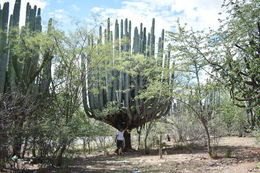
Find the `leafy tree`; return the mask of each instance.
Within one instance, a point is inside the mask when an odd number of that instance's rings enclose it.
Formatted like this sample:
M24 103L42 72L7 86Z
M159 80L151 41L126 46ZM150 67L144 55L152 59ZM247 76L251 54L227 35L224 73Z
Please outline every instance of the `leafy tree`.
M241 0L237 1L227 0L223 5L226 11L225 11L228 16L223 20L219 20L222 24L217 32L214 32L209 40L211 48L211 56L206 56L204 57L211 66L216 74L218 79L229 89L231 97L234 99L234 104L240 107L245 107L249 116L251 128L253 128L257 125L259 125L259 108L260 103L259 99L260 87L260 73L259 69L260 59L260 26L259 17L260 13L259 8L259 0L251 0L247 1Z
M208 152L211 156L212 152L211 141L209 127L209 122L215 112L216 108L218 104L218 98L213 96L217 90L217 84L213 81L208 79L202 78L209 74L208 69L208 65L203 57L207 54L203 52L208 52L208 49L206 45L208 40L204 35L204 33L200 31L186 30L185 26L178 24L177 31L168 33L169 37L169 41L173 42L171 49L174 53L175 60L174 68L176 76L175 80L177 87L173 91L174 98L176 101L186 105L186 109L190 111L188 112L198 118L204 128L207 139Z
M245 126L246 128L248 125L246 114L246 112L244 108L238 108L238 107L234 105L232 100L228 94L224 92L222 92L221 96L221 100L220 105L217 109L218 115L212 123L213 123L216 125L220 126L219 129L221 128L222 132L218 132L221 134L221 133L224 135L230 135L235 134L241 136L242 136L245 130Z

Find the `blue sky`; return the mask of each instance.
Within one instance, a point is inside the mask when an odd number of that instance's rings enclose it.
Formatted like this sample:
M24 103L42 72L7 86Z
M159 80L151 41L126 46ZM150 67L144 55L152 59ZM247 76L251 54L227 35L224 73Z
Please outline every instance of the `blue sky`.
M221 10L222 0L22 0L22 5L21 20L24 22L25 7L27 2L42 8L42 15L43 23L45 27L50 16L58 21L58 26L65 29L69 28L77 22L86 23L96 20L103 23L107 17L110 17L112 22L116 19L120 19L129 18L133 24L133 28L140 25L141 21L144 25L150 29L152 18L156 18L156 33L159 34L162 28L168 30L172 30L172 26L176 25L176 22L179 17L181 23L187 23L189 27L193 27L195 29L200 29L217 28L218 24L218 14ZM15 0L0 0L0 4L6 1L10 1L12 9Z

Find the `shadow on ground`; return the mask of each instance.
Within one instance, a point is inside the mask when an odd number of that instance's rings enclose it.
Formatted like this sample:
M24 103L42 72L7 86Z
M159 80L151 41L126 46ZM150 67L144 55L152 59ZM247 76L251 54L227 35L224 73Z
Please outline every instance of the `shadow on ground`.
M185 169L198 171L202 169L204 171L210 167L221 164L236 164L242 162L252 162L260 160L260 147L238 146L219 145L216 149L218 155L218 159L213 162L207 156L207 152L206 147L196 145L190 146L179 146L164 148L162 152L166 155L169 155L168 159L163 161L159 159L158 153L158 149L149 150L149 154L145 154L145 150L133 150L125 153L119 156L111 152L109 155L99 155L93 156L72 158L68 158L64 160L67 166L62 168L43 168L35 170L0 170L0 172L12 172L35 173L53 173L51 172L60 173L129 173L134 170L137 169L141 170L142 173L159 172L163 171L178 172L178 173L185 168ZM149 158L150 160L152 158L157 161L152 165L146 164L144 160ZM230 156L230 160L226 160L225 155L227 150L231 150ZM187 157L188 159L185 158L184 161L180 161L180 157ZM173 158L174 156L175 160Z

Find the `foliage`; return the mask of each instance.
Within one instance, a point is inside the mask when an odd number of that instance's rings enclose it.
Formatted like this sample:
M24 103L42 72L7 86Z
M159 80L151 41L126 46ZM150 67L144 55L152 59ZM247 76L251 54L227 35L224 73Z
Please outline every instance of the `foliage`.
M203 128L198 120L194 116L190 116L188 111L184 112L180 112L180 110L178 113L176 112L171 113L168 117L165 118L165 125L170 133L173 135L173 139L177 142L183 142L187 143L192 142L190 143L197 142L205 142L204 139L205 135L204 134Z
M236 105L240 107L246 107L249 112L251 111L251 127L255 126L259 121L256 116L257 112L257 107L259 107L259 89L260 75L259 67L260 53L259 36L260 31L259 14L260 16L259 7L259 1L250 0L248 1L235 1L228 0L223 4L228 16L223 20L219 20L222 24L217 32L213 33L210 40L212 49L212 56L205 58L210 65L217 74L217 78L229 89L231 97L234 99Z

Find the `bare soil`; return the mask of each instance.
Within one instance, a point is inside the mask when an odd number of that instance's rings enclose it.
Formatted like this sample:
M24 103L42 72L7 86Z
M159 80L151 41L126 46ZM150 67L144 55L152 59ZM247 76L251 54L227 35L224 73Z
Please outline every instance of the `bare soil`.
M206 151L206 147L201 146L179 147L174 147L164 148L163 152L164 154L161 160L158 155L158 150L151 150L149 155L144 154L144 151L131 151L119 156L112 153L105 155L99 155L83 157L79 157L72 159L68 159L68 166L65 168L48 168L33 170L28 168L26 172L42 173L57 172L79 173L83 172L90 173L129 173L136 170L142 173L216 173L260 173L260 146L256 144L255 138L247 137L240 138L238 137L225 137L220 139L216 150L217 158L215 159L210 158ZM230 150L230 157L226 158L227 150Z

